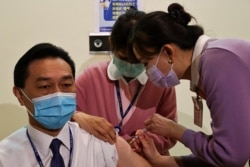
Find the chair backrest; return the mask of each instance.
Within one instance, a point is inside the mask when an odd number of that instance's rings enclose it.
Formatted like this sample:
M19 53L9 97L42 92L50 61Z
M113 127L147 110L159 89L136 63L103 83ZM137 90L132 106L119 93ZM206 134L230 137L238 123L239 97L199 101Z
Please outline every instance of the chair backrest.
M20 106L15 104L7 103L2 103L4 104L0 104L0 140L1 140L15 131L20 128L28 124L28 118L26 110Z

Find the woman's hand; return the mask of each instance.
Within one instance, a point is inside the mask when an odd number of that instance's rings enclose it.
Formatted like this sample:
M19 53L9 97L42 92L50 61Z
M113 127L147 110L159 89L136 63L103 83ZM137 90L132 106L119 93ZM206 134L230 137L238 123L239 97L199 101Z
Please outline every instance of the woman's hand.
M133 137L128 140L127 141L133 151L142 156L143 156L142 150L142 146L140 141L138 140L138 136L131 136Z
M140 143L142 147L139 147L142 149L138 150L143 153L143 156L153 164L155 163L153 162L158 160L157 159L161 156L156 147L152 138L149 137L146 133L146 132L141 131L143 130L139 130L136 132L136 136L138 136L138 140Z
M172 120L169 119L158 114L154 114L146 120L144 122L145 128L149 131L156 134L167 137L170 137L175 139L180 140L183 134L186 129L186 128L178 124Z
M116 133L114 128L112 124L105 119L104 118L86 114L87 113L81 112L75 112L75 113L72 118L72 120L78 123L82 129L84 129L88 132L92 134L96 137L102 140L111 143L109 144L114 144L116 141Z
M127 141L131 147L132 150L142 156L143 156L142 147L143 147L139 139L138 140L138 136L136 134L140 132L145 133L146 133L147 130L145 128L143 129L137 130L134 136L130 136L132 137L128 140Z
M142 131L137 131L136 135L138 136L138 140L141 142L142 146L142 151L144 156L153 167L181 167L176 161L174 157L169 156L165 156L161 155L160 154L157 150L157 149L152 138L150 138L147 134Z

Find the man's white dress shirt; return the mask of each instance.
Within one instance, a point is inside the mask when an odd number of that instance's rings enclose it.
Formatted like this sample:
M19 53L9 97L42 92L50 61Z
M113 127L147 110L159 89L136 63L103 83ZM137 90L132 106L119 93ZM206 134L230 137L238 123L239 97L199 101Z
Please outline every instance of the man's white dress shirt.
M39 164L37 160L32 147L26 134L27 129L31 140L37 150L42 162L45 167L49 167L53 155L49 147L51 142L55 138L60 139L63 143L60 148L60 152L64 160L65 166L68 166L70 151L70 142L69 127L72 133L73 141L72 161L71 166L74 167L116 167L117 163L118 157L115 145L111 145L98 139L92 135L80 128L78 124L72 122L68 122L63 128L57 137L53 137L39 131L35 129L31 126L23 127L1 141L0 142L0 167L10 167L14 166L23 167L39 167Z

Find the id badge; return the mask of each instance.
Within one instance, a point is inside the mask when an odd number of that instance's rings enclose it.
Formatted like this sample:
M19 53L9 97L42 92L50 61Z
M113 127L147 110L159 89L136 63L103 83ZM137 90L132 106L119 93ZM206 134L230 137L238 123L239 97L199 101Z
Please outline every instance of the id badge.
M118 125L119 126L115 126L116 135L117 133L119 135L121 131L121 127Z
M203 109L202 98L201 98L198 96L192 96L192 100L194 105L194 124L200 127L202 127L203 119Z

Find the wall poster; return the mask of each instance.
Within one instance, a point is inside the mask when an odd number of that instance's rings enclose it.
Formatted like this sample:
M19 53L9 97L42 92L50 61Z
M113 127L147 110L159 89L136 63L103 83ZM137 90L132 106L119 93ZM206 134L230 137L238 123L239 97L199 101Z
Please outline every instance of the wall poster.
M95 0L95 6L94 4L95 12L94 16L95 18L95 32L110 32L115 21L118 17L120 15L126 12L126 10L130 8L131 5L139 10L145 10L143 9L144 3L143 5L143 0Z

